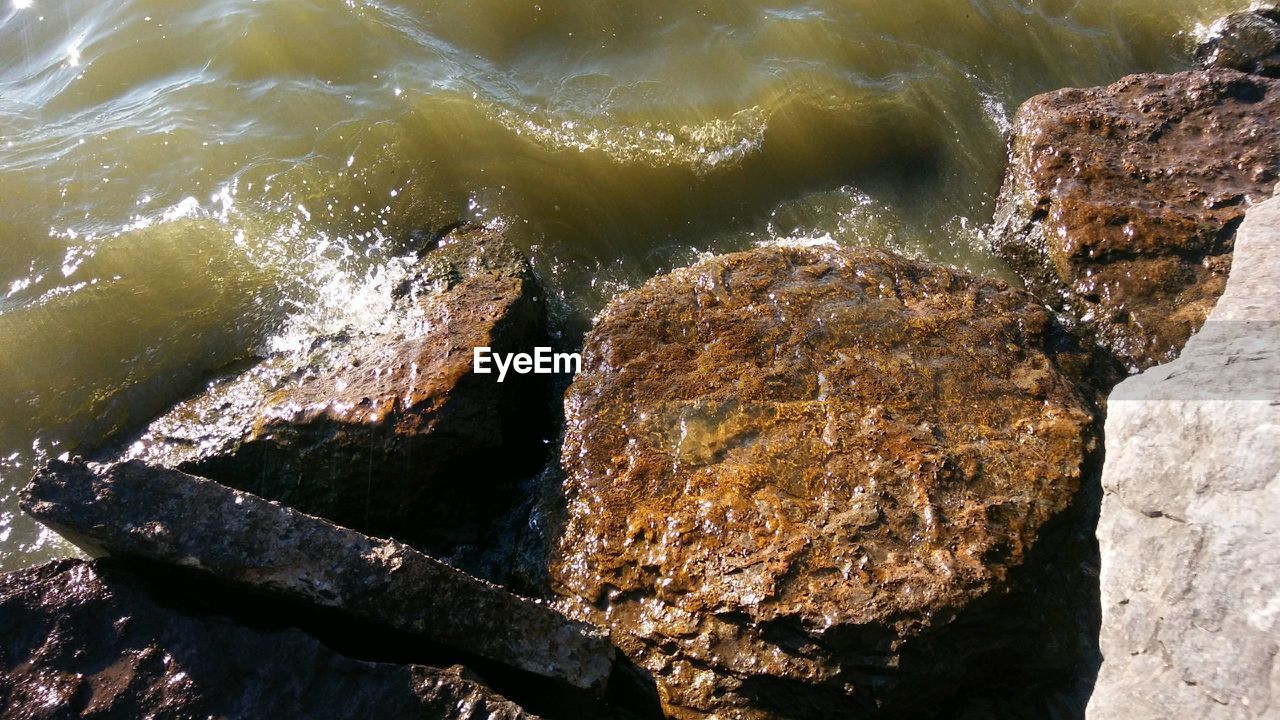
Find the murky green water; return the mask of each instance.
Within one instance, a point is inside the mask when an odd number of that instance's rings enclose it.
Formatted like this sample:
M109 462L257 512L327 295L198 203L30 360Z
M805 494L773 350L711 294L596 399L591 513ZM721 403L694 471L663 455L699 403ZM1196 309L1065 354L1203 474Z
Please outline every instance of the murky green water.
M337 325L384 307L385 270L412 228L441 226L462 217L506 225L578 325L616 291L706 251L724 251L779 237L823 238L888 247L998 273L973 230L988 219L1005 161L1002 133L1019 102L1044 89L1108 82L1130 71L1183 68L1198 28L1247 0L755 0L622 2L477 0L424 3L323 0L0 0L0 388L0 568L17 567L68 551L17 513L13 495L42 456L87 449L111 433L141 423L216 370L301 328Z

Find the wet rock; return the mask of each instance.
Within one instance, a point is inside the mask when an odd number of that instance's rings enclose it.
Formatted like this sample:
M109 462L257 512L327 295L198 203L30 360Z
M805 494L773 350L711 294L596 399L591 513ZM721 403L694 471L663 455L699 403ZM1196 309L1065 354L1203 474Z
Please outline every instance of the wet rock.
M1166 718L1247 719L1275 718L1280 711L1280 607L1280 532L1275 524L1280 516L1280 198L1253 207L1237 236L1233 268L1227 289L1202 330L1191 338L1179 359L1125 381L1112 393L1106 425L1107 458L1103 474L1104 496L1098 532L1102 555L1103 662L1088 715L1091 720L1162 720Z
M1018 112L1009 173L1000 197L992 238L996 249L1042 298L1076 318L1133 371L1171 359L1209 313L1226 282L1235 230L1250 204L1269 197L1280 167L1280 81L1223 70L1165 75L1133 75L1107 87L1063 90L1031 98Z
M1059 534L1093 458L1093 409L1077 383L1089 359L1031 296L1000 283L878 252L786 247L726 255L662 276L613 300L586 339L583 365L566 397L567 431L562 457L569 510L550 571L567 609L611 629L616 645L655 678L669 715L684 718L808 718L931 717L953 698L996 677L1025 686L1080 663L1078 605L1033 601L1020 589L1033 570L1040 593L1070 598L1089 583L1059 584L1083 565Z
M422 636L525 671L593 690L603 687L611 670L613 651L607 641L585 625L571 621L539 602L518 598L493 585L452 568L399 542L373 538L206 479L133 461L92 469L84 463L50 462L21 494L22 509L90 552L144 558L197 571L236 585L274 594L311 606L335 609L385 627Z
M223 616L186 614L157 602L137 575L109 561L65 560L0 576L0 719L20 719L101 717L194 718L198 717L417 718L514 720L534 717L487 689L460 666L447 669L362 662L339 655L298 629L251 629Z
M1200 45L1196 52L1197 60L1206 68L1230 69L1280 78L1280 9L1270 8L1233 14L1225 18L1212 28L1213 36Z
M524 258L495 231L467 226L448 235L423 258L400 287L394 307L378 327L353 328L336 337L319 338L303 351L274 355L246 372L219 382L154 422L123 455L207 477L346 525L381 534L393 534L440 551L476 541L489 518L504 508L502 501L521 472L537 468L547 398L536 376L509 378L503 383L472 373L473 347L490 346L497 352L530 351L545 335L545 313L539 289Z

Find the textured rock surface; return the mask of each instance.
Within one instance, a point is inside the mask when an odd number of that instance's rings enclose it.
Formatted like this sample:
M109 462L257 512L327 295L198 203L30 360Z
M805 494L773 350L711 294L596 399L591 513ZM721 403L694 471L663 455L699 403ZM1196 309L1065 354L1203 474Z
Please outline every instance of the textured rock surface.
M881 253L772 247L716 258L653 280L610 303L585 341L583 368L566 397L567 435L562 453L569 515L550 571L569 608L613 630L614 643L655 677L669 714L679 717L929 717L962 688L1003 672L1007 680L1039 663L1070 667L1076 649L1043 608L1037 609L1035 659L1017 666L1019 612L1002 589L1037 545L1048 522L1071 506L1094 445L1092 410L1073 379L1087 361L1034 298L999 283Z
M1105 494L1098 533L1102 555L1103 651L1105 658L1089 708L1090 720L1238 719L1273 718L1280 714L1280 506L1280 199L1254 207L1237 237L1234 266L1227 289L1202 331L1190 339L1180 359L1125 381L1112 394L1106 426L1107 458L1103 476Z
M398 301L381 327L355 328L340 337L320 338L305 352L275 355L241 375L213 384L207 392L178 406L152 424L124 455L208 477L351 527L409 538L437 549L474 540L488 514L501 507L502 481L513 481L520 460L537 455L545 397L527 378L500 383L472 373L472 347L491 346L496 353L531 349L546 331L544 305L525 259L494 231L472 227L454 231L424 258L400 288Z
M22 509L84 548L126 556L134 556L193 569L235 584L275 594L315 606L336 609L393 629L413 633L526 671L561 680L582 688L601 689L611 671L613 650L604 639L584 625L569 620L547 606L512 595L397 542L372 538L205 479L132 461L93 470L84 464L52 461L22 493Z
M1197 58L1205 68L1231 69L1262 74L1271 77L1280 77L1280 10L1270 8L1232 14L1213 27L1213 36L1197 49Z
M340 656L297 629L255 630L218 615L187 615L156 602L136 575L108 561L89 563L71 559L0 576L0 719L135 717L140 718L264 718L268 717L505 720L533 717L470 678L462 669L368 663Z
M997 251L1013 265L1034 292L1084 322L1130 369L1141 369L1171 359L1204 320L1224 286L1229 268L1234 232L1248 205L1268 198L1280 170L1280 81L1224 69L1167 75L1135 75L1103 88L1063 90L1031 98L1018 112L1009 173L1000 198L992 238Z

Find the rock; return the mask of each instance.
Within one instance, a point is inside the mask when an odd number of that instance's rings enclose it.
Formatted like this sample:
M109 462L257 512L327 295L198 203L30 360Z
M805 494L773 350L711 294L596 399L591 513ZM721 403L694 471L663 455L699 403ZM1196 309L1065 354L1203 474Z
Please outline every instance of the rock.
M40 471L21 495L22 509L88 551L148 559L195 570L233 584L277 595L315 607L331 608L394 630L413 633L537 675L558 679L580 688L598 690L605 685L612 667L613 647L589 627L569 620L544 604L521 598L450 567L399 542L372 538L212 481L133 461L92 469L84 463L53 461Z
M608 304L585 341L583 367L567 394L563 455L567 517L550 569L568 611L610 628L615 645L654 676L668 714L680 718L811 718L930 717L956 696L996 677L1025 685L1079 663L1077 613L1062 621L1014 590L1032 567L1081 568L1081 558L1067 553L1058 534L1094 459L1094 410L1077 383L1089 359L1033 297L1000 283L886 254L819 247L771 247L719 257L654 279ZM1063 588L1043 576L1031 585L1063 598L1088 585Z
M1200 45L1196 52L1197 60L1206 68L1229 69L1265 75L1271 77L1280 77L1280 9L1270 8L1236 13L1225 18L1212 28L1212 37Z
M1061 90L1032 98L1018 111L1009 172L999 200L992 238L996 250L1022 275L1031 290L1077 319L1133 371L1171 359L1207 316L1227 280L1234 234L1249 204L1268 198L1280 165L1280 81L1223 70L1161 75L1135 75L1103 88Z
M364 662L341 656L298 629L253 630L221 615L188 615L156 602L137 575L109 561L65 560L0 576L0 719L135 717L164 718L226 717L231 718L303 717L316 719L365 717L517 720L534 717L488 689L460 667L446 669Z
M122 456L210 478L351 527L385 535L393 534L441 552L477 539L488 518L502 509L502 498L523 470L537 470L547 398L533 375L501 382L471 373L474 346L491 346L495 352L530 351L545 334L545 312L540 292L525 259L495 231L470 226L453 232L423 258L397 293L399 298L384 324L318 340L304 352L276 354L242 374L212 384L208 390L157 419Z
M1226 290L1201 332L1191 338L1180 358L1123 382L1112 394L1106 426L1107 460L1102 474L1105 493L1098 533L1102 556L1103 663L1088 714L1089 720L1191 718L1234 720L1275 718L1280 711L1280 532L1276 524L1280 514L1280 198L1253 207L1237 235L1233 268Z

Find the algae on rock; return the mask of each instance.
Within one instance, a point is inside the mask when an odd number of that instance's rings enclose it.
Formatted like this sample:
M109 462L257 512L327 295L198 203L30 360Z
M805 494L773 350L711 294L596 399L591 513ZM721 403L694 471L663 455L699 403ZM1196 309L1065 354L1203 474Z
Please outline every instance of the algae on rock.
M1133 75L1106 87L1060 90L1031 98L1017 112L1010 167L999 201L992 236L996 251L1021 274L1031 290L1081 323L1133 371L1172 359L1207 316L1226 283L1235 231L1249 205L1267 199L1280 174L1280 81L1230 70L1208 70L1167 75Z
M676 717L754 718L917 717L1001 674L1033 681L1077 667L1088 609L1026 599L1017 578L1051 566L1077 573L1087 559L1073 501L1096 461L1095 392L1083 378L1093 360L1032 296L995 281L882 253L819 248L771 247L711 259L652 280L610 302L585 341L584 368L567 393L567 433L562 455L569 514L551 566L553 579L571 611L611 629L615 643L657 681L667 712ZM1041 575L1045 595L1087 595L1087 581Z
M546 377L528 376L502 383L472 373L472 348L489 345L496 352L529 351L545 338L545 302L525 258L497 232L479 227L460 227L442 238L438 247L424 254L400 289L390 315L374 328L354 328L340 336L318 338L303 352L275 354L239 375L213 383L206 392L181 403L152 423L121 455L209 477L339 523L383 535L392 534L445 554L464 544L475 544L523 475L537 472L547 415Z

